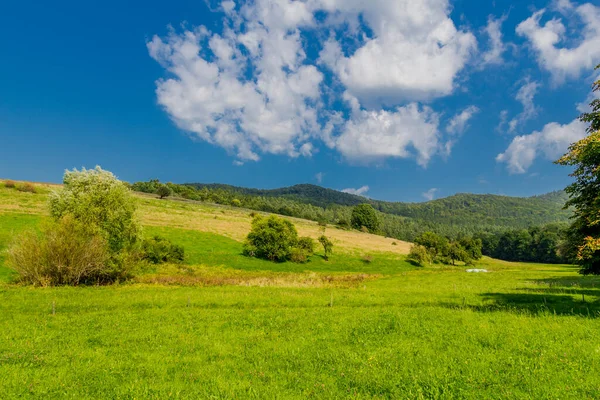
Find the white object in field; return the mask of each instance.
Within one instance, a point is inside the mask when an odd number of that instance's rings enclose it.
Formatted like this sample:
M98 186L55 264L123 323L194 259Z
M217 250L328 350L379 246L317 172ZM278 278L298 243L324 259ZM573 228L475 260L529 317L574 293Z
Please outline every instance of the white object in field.
M485 273L489 272L485 269L469 269L467 270L466 271L466 272L471 273Z

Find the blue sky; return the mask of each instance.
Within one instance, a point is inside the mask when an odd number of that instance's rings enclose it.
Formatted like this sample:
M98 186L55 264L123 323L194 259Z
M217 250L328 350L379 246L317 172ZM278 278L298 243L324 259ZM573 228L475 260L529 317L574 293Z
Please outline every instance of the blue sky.
M590 99L590 85L598 75L592 68L600 62L600 4L562 0L529 1L419 0L295 0L135 2L24 1L7 1L0 15L0 178L58 182L65 168L102 166L128 181L155 179L178 182L217 182L265 189L309 182L336 189L353 189L364 195L386 200L419 201L467 192L529 196L562 188L569 182L568 169L551 164L571 142L585 136L585 126L575 119Z

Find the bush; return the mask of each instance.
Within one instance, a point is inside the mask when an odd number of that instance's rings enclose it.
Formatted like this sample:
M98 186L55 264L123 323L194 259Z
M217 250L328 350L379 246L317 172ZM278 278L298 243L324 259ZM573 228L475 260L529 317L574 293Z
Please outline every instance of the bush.
M240 207L242 206L242 202L238 199L234 199L231 201L231 205L235 207Z
M431 264L432 258L430 253L426 247L417 244L412 246L408 255L407 258L408 261L416 265L424 267Z
M28 183L24 183L21 185L16 186L17 190L22 192L33 193L37 193L37 191L36 187L32 184L27 182Z
M298 235L295 227L291 222L275 216L265 218L258 216L253 219L251 232L248 235L244 247L244 254L250 256L266 259L271 261L280 262L290 260L292 249L297 246L298 240Z
M361 204L354 207L352 211L351 220L351 224L353 228L357 229L361 229L364 227L369 231L373 233L378 231L380 223L377 213L373 207L369 204Z
M313 255L315 250L315 243L313 239L309 237L302 237L298 239L297 248L302 250L306 252L307 255Z
M182 246L174 244L168 239L159 236L155 236L150 239L144 239L142 243L142 253L141 258L150 262L150 263L157 264L169 262L170 263L176 263L183 262L185 254Z
M391 245L396 246L397 246L397 242L392 242Z
M14 188L16 187L16 183L15 182L11 180L8 180L4 182L5 189L6 188Z
M50 194L50 214L57 220L67 214L72 215L75 219L91 229L95 229L108 243L111 253L115 254L121 251L131 249L136 243L140 234L140 229L136 217L136 203L129 189L111 173L98 167L92 170L80 170L66 171L63 179L64 185L63 190Z
M365 255L362 257L362 261L366 264L369 264L373 262L373 257L370 255Z
M95 234L85 225L77 221L72 216L66 216L58 221L43 228L41 233L29 232L22 234L10 248L8 252L8 264L19 276L20 281L38 286L73 285L103 281L111 271L107 241L100 236Z
M296 263L306 263L308 260L308 256L307 252L303 249L299 248L294 248L291 250L290 257L290 261Z
M360 229L360 231L364 233L368 233L370 232L368 228L366 226L362 226Z

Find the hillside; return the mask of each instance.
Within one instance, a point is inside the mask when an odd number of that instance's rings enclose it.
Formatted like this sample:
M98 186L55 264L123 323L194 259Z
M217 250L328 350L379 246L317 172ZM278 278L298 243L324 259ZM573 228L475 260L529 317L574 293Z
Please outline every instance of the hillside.
M188 185L199 189L203 188L238 193L246 196L287 199L323 208L331 207L332 205L345 206L353 206L363 203L369 203L381 212L433 224L460 226L478 226L484 229L491 226L511 228L526 228L530 226L567 222L571 212L563 209L567 196L566 192L560 191L527 198L494 195L464 194L457 194L446 198L420 203L389 202L366 198L310 184L304 184L278 189L266 190L246 188L217 184L205 184L193 183Z

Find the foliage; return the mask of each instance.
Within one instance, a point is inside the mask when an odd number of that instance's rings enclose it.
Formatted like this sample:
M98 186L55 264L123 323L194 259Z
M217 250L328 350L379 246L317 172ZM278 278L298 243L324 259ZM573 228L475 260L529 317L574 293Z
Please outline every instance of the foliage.
M380 224L379 219L377 213L373 207L369 204L361 204L354 207L352 211L351 218L351 223L352 227L359 230L365 228L370 232L374 233L378 231Z
M309 237L300 237L298 240L297 247L302 250L306 252L306 254L311 255L313 255L315 250L315 243L313 239Z
M25 232L18 236L8 253L8 264L18 275L21 282L38 286L75 285L99 281L103 281L109 270L108 263L109 253L106 241L82 223L77 221L71 215L67 215L47 226L39 233L32 231Z
M142 240L141 258L154 264L169 263L176 263L183 262L185 257L184 247L173 243L168 239L157 235L149 239Z
M459 242L451 242L447 249L446 253L442 255L449 260L455 266L456 261L463 262L468 265L472 263L473 260L465 249Z
M159 199L163 199L172 195L173 192L170 187L164 184L160 184L156 189L156 194L161 198Z
M590 104L592 111L581 115L580 119L590 124L588 128L589 136L571 145L567 154L566 154L556 162L561 165L576 167L571 175L576 181L565 189L570 197L566 205L574 208L574 216L570 238L578 248L577 261L580 265L582 274L600 274L600 254L598 249L594 250L593 243L600 239L600 100L596 99ZM593 91L600 91L600 79L593 84ZM596 68L600 69L600 65Z
M201 184L179 185L168 183L175 196L187 199L246 208L254 210L290 216L335 225L342 229L349 229L353 207L363 203L368 203L381 212L379 216L381 220L380 229L372 233L379 233L397 239L411 242L422 233L429 231L454 239L484 232L496 233L514 229L526 229L530 226L538 226L550 223L567 221L572 212L562 209L567 196L564 192L554 192L546 195L527 198L515 198L503 196L461 194L425 203L393 203L373 200L311 185L298 185L288 188L269 190L248 189L224 185L205 185ZM154 180L147 182L139 182L132 185L133 190L154 194L159 181Z
M251 231L247 237L244 249L245 254L251 256L277 262L281 262L289 260L291 255L292 249L297 246L298 240L298 235L295 227L291 222L275 216L271 216L267 218L258 216L253 219Z
M111 252L115 254L123 250L129 249L137 242L140 230L136 217L136 203L128 188L111 173L98 167L92 170L80 170L66 171L63 179L64 185L63 189L52 193L50 197L50 215L57 220L65 215L70 214L78 221L92 229L96 230L108 243Z
M37 193L37 191L36 187L32 184L28 182L15 186L18 191L29 193Z
M415 243L424 246L430 253L433 259L445 255L448 251L449 243L448 239L432 232L426 232L421 235L415 239Z
M329 256L332 252L333 248L333 244L331 240L326 236L325 235L321 235L318 240L321 245L323 246L324 252L324 257L327 261L329 258Z
M432 260L431 254L429 252L426 247L421 245L417 244L411 247L407 260L412 263L416 265L424 267L431 264Z
M11 180L6 180L4 183L5 188L16 188L16 182Z

